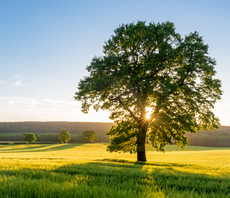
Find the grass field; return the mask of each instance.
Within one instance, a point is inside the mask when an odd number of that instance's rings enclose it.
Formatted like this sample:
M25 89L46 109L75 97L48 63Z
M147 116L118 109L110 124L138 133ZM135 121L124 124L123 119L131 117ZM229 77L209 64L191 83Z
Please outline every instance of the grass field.
M117 153L110 153L106 152L106 144L57 144L53 145L49 144L34 144L32 145L0 145L0 196L5 198L14 197L24 198L29 197L69 197L120 197L174 197L205 197L209 198L216 197L230 197L230 148L218 148L196 147L188 146L184 151L173 146L166 146L167 153L161 153L154 151L147 151L148 163L136 163L136 155Z

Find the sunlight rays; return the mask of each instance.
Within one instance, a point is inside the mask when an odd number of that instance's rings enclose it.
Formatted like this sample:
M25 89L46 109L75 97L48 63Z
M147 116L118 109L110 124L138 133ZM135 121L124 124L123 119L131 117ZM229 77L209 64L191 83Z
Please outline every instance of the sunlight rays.
M146 119L148 120L150 118L151 114L151 108L149 107L144 108L146 109Z

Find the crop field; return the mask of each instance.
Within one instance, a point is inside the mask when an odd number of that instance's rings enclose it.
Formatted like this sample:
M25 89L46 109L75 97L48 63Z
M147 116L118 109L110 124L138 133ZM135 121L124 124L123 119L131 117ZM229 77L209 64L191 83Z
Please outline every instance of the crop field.
M212 198L230 197L230 148L186 147L186 150L182 150L173 146L167 146L166 153L161 153L154 151L147 151L147 163L136 163L136 154L112 153L106 152L106 144L34 144L28 145L0 145L0 197L8 198L12 197L23 198L32 197L30 198L56 197L65 198L77 197L84 198L96 197L100 198L107 197L127 198L144 197L170 198L203 197Z

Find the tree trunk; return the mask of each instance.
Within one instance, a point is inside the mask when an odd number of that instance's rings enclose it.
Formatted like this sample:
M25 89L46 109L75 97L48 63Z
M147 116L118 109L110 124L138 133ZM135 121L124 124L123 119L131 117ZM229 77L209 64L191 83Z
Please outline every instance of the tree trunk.
M146 138L147 126L146 124L142 124L139 129L139 133L137 135L137 161L141 161L143 162L147 161L146 159L145 144Z
M147 160L146 159L146 155L145 150L143 151L137 151L137 161L139 161L146 162Z

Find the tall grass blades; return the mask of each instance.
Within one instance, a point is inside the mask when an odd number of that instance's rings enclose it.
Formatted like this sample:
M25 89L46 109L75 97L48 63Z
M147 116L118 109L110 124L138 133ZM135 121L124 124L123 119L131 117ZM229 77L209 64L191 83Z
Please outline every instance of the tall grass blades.
M69 198L74 197L101 197L121 198L134 197L152 197L167 198L205 197L209 198L222 197L230 197L230 173L229 169L230 157L230 149L220 150L210 150L200 147L188 149L185 151L177 151L175 147L167 148L171 151L165 154L152 151L148 151L148 159L151 159L146 163L135 163L136 155L114 153L112 154L105 151L106 144L72 144L50 145L0 145L0 197L5 198L16 197L20 198L67 197Z

